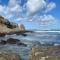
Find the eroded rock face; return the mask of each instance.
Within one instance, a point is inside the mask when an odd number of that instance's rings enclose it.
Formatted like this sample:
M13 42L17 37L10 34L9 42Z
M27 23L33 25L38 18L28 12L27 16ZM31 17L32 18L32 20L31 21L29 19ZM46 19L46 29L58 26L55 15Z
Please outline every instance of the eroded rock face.
M21 60L19 56L17 54L13 53L4 52L0 52L0 60Z
M19 30L17 29L18 25L16 23L12 22L11 22L7 19L1 16L0 17L0 36L4 36L4 33L6 36L6 33L11 33L9 32L15 31L15 29Z
M12 28L10 29L15 28L17 27L17 24L9 21L10 20L3 18L5 17L0 16L0 24L2 25L6 25L7 27L8 28Z

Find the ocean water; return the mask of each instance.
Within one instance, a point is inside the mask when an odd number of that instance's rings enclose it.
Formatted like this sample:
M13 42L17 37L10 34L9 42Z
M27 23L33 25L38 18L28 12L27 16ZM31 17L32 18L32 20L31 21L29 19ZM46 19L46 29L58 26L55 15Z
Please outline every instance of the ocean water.
M6 40L10 38L18 39L22 42L28 45L26 46L28 47L14 45L10 45L8 44L4 45L0 45L0 51L4 51L16 53L20 55L22 59L23 60L28 60L29 58L28 59L29 52L31 49L33 45L41 43L42 44L49 43L47 44L51 43L55 45L59 45L60 43L60 32L36 32L36 31L32 33L24 33L28 35L27 36L17 35L15 34L11 35L7 35L4 37L0 37L0 40Z

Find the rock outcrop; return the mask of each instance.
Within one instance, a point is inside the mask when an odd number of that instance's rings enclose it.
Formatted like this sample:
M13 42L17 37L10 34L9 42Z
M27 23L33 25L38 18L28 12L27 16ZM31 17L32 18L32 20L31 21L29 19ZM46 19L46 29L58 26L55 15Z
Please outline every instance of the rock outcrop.
M22 24L19 25L13 22L11 22L7 19L1 16L0 17L0 38L2 35L2 37L6 35L7 33L8 35L11 34L9 35L14 34L18 34L19 35L20 34L24 36L28 36L27 35L23 33L28 32L33 32L31 31L25 30L25 26Z
M13 22L11 22L7 19L1 16L0 17L0 36L3 36L7 33L12 33L10 32L15 33L13 32L18 33L19 32L20 33L24 33L25 31L25 26L22 24L18 26L19 25ZM25 36L25 35L24 34L24 36Z
M14 30L14 29L18 27L18 25L12 22L11 22L3 17L1 15L0 18L0 36L4 36L5 34L10 32Z
M17 27L17 24L9 21L10 20L5 19L4 17L0 16L0 25L6 25L8 27L6 28L11 28L12 29Z
M22 24L19 25L19 30L21 31L25 31L25 26Z

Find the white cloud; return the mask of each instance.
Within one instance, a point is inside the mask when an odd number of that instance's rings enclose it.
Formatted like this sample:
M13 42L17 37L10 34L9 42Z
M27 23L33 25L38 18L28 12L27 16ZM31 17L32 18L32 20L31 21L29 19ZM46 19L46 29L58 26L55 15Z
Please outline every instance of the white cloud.
M50 2L47 6L45 11L46 13L54 9L55 7L56 9L56 4L54 2Z
M46 5L46 2L43 0L28 0L26 6L27 6L27 10L29 14L31 14L43 9Z
M17 1L15 0L9 0L8 5L11 7L15 7L17 3Z
M42 15L44 16L40 16L40 23L45 25L54 24L55 22L55 18L51 15Z
M56 23L56 19L51 15L46 15L38 16L36 15L32 17L28 20L31 22L36 21L36 23L39 23L41 25L48 25L55 24Z
M1 4L0 6L0 12L1 14L4 10L4 8Z
M19 21L19 20L24 20L24 21L27 20L31 22L33 21L38 21L40 24L51 24L53 20L54 21L54 17L50 15L44 15L44 14L42 16L38 16L37 14L31 17L27 17L26 14L28 12L29 14L32 14L39 11L41 11L43 10L46 9L46 12L50 11L51 10L56 7L56 4L51 2L51 3L47 4L47 2L45 0L27 0L27 3L25 3L23 7L22 6L20 6L20 4L18 3L18 0L9 0L9 2L7 6L2 6L2 5L0 5L0 15L2 15L3 14L3 16L4 16L9 19L9 20L10 18L15 17L16 18L16 21ZM24 11L26 12L24 13ZM26 5L25 5L26 4ZM47 7L47 8L46 7ZM25 10L26 10L26 11ZM24 14L25 14L25 15Z
M16 18L20 13L21 11L22 13L22 7L18 4L17 0L9 0L8 5L7 6L1 5L0 6L0 15L2 15L9 19L10 17L11 19L14 15ZM16 15L17 16L15 16L15 15Z

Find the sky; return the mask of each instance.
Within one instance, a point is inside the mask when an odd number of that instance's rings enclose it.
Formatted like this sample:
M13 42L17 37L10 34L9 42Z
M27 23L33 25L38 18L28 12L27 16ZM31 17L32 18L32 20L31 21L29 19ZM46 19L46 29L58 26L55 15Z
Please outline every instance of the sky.
M0 15L4 17L10 21L14 22L18 24L24 24L27 30L28 29L34 29L47 30L56 29L60 29L60 0L0 0Z

